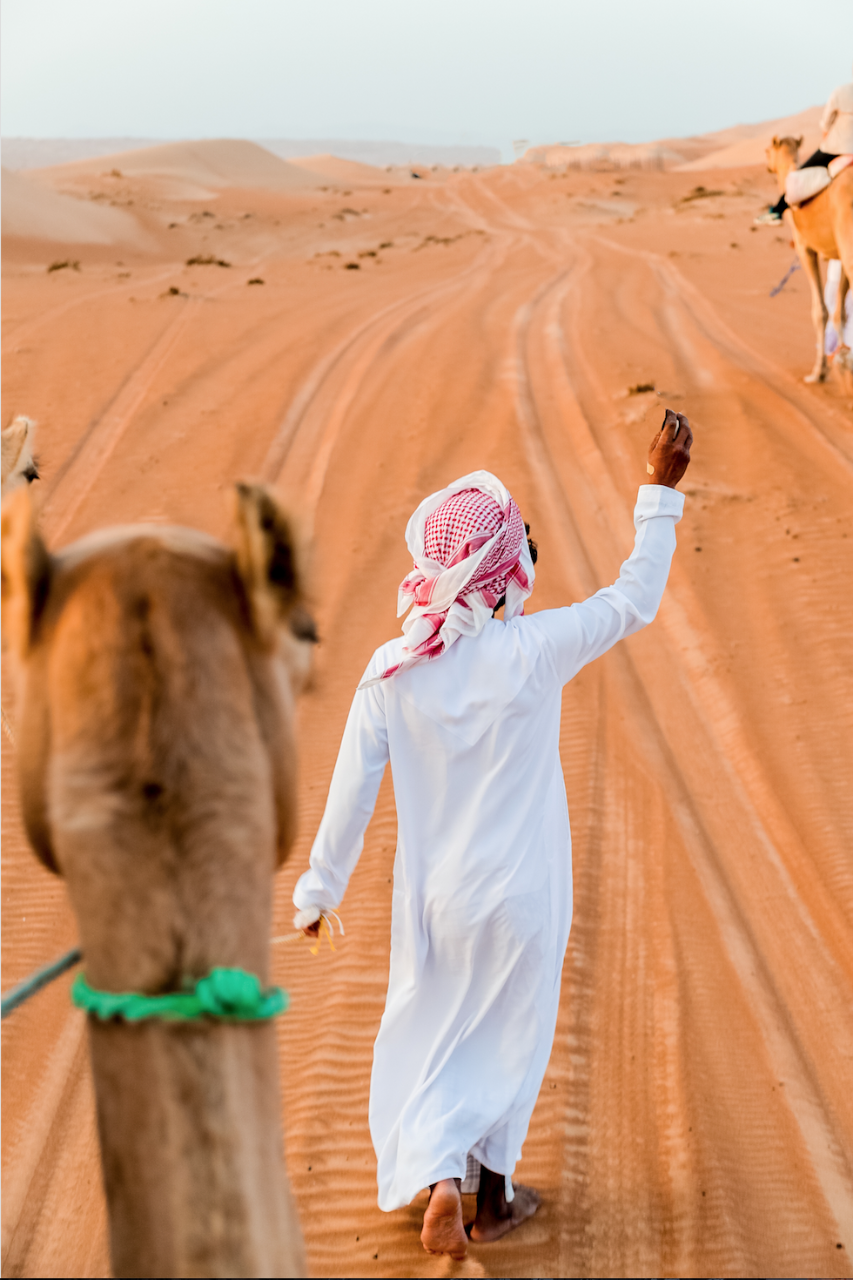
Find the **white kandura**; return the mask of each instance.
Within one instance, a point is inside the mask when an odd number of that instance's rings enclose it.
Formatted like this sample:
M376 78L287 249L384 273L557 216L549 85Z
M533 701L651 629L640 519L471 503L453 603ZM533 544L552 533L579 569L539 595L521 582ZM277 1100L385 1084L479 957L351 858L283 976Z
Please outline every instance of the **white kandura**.
M298 909L338 907L360 853L386 763L391 762L398 818L388 995L374 1053L368 1120L378 1162L379 1208L388 1211L404 1206L431 1182L465 1175L468 1152L493 1172L511 1177L522 1147L550 1054L555 1030L562 968L572 916L571 835L559 745L562 688L583 666L654 619L666 584L684 499L675 489L641 485L634 515L637 539L616 584L573 606L488 623L477 636L462 637L443 655L357 692L347 721L324 815L311 852L310 868L297 883L293 899ZM376 651L364 675L370 678L400 659L401 636Z

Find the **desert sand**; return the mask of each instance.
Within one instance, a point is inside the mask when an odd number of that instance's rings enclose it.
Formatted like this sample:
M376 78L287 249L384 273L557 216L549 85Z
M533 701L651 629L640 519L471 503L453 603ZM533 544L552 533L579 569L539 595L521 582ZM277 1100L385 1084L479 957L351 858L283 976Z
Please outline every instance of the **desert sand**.
M614 579L632 541L631 511L648 444L668 405L688 414L697 436L670 585L656 623L584 671L565 691L561 742L574 837L575 910L556 1043L517 1176L544 1194L539 1215L500 1243L472 1248L462 1267L424 1254L417 1238L425 1198L390 1216L378 1212L367 1113L370 1062L387 980L395 811L388 777L341 912L347 936L315 957L301 943L276 945L273 971L292 996L279 1028L288 1161L313 1275L846 1276L853 1266L853 891L850 733L853 510L853 396L839 380L806 388L812 338L802 272L770 298L794 256L786 232L751 226L774 187L758 166L699 172L552 173L534 164L396 182L314 161L304 187L272 179L269 162L232 144L167 169L115 156L87 171L26 177L82 206L123 212L146 239L117 245L38 227L4 237L4 421L21 412L37 419L45 534L57 546L105 523L179 520L221 536L226 526L225 488L240 475L277 483L313 530L312 596L321 635L314 680L300 707L300 840L276 883L276 936L291 932L293 884L307 862L353 690L374 647L396 633L396 586L409 567L402 532L417 501L455 476L480 466L496 471L515 495L541 549L532 609L566 605ZM67 975L3 1024L2 1264L5 1275L107 1275L105 1223L83 1016L69 1007ZM37 865L22 835L11 744L3 737L3 989L76 942L63 885ZM14 696L7 680L2 700L14 725Z

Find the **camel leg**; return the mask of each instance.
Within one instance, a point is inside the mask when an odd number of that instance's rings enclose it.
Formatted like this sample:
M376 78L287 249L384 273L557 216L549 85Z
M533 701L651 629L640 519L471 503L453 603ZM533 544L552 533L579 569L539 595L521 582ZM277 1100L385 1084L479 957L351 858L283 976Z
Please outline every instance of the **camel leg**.
M846 382L849 390L853 385L853 351L843 343L843 328L845 299L853 277L853 217L845 210L845 216L838 219L834 228L836 244L842 265L842 272L836 305L836 317L835 321L839 335L839 346L836 356L835 365L843 371L842 380Z
M845 315L845 305L849 284L847 273L842 269L834 310L833 323L838 335L838 344L839 350L845 347L844 337Z
M839 344L835 354L834 366L848 395L853 393L853 351L844 341L845 300L850 286L850 281L853 268L853 235L847 237L848 243L842 246L842 271L836 304L834 321L839 335Z
M825 378L827 371L827 362L825 352L825 330L828 317L828 312L824 301L818 255L816 251L806 247L800 240L797 247L811 290L811 312L816 338L816 356L814 368L805 378L806 383L822 382Z

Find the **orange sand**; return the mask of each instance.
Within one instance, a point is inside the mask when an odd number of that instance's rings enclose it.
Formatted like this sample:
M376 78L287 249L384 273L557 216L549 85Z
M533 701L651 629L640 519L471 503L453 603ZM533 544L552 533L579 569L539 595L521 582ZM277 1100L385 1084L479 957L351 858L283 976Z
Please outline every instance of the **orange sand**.
M353 689L373 647L395 633L396 584L407 569L404 522L423 494L479 465L500 473L519 501L541 549L533 608L565 604L612 580L632 541L630 514L648 443L668 404L690 415L697 437L671 582L656 624L583 672L565 693L562 746L575 843L575 914L554 1051L518 1174L545 1196L537 1218L496 1246L473 1247L463 1268L426 1256L417 1241L423 1201L390 1216L378 1212L367 1113L370 1060L386 987L395 814L387 778L342 912L347 932L335 955L284 945L273 968L293 997L280 1029L288 1162L314 1275L850 1275L853 1249L853 875L853 796L849 737L853 448L850 393L839 383L804 387L813 344L802 272L774 300L767 295L793 259L786 234L750 226L773 187L761 171L549 175L535 166L341 186L341 164L312 162L309 188L207 184L209 195L190 200L113 156L121 177L101 177L87 190L134 218L153 248L7 237L4 243L4 413L38 418L45 531L56 546L106 522L173 520L224 532L223 488L244 474L280 482L315 528L313 587L321 638L315 683L301 705L301 837L276 886L276 933L290 931L292 885L306 864ZM3 1024L3 1268L6 1275L106 1275L105 1221L82 1016L70 1009L66 977ZM3 739L3 988L75 942L63 887L36 864L22 837L10 745ZM192 165L168 180L196 187L204 175ZM45 271L50 261L79 258L80 270ZM724 194L684 202L697 183ZM233 264L184 267L198 253Z

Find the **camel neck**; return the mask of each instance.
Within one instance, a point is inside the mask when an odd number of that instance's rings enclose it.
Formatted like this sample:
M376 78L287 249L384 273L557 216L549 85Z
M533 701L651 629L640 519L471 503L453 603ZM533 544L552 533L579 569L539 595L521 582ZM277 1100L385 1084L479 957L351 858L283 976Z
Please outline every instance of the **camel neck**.
M304 1275L299 1229L284 1173L276 1039L274 1025L128 1023L90 1021L89 1028L104 1176L108 1197L113 1273L128 1276L173 1275L246 1276Z
M786 154L778 157L775 171L778 185L780 190L784 191L787 175L798 167L798 162L796 158Z

